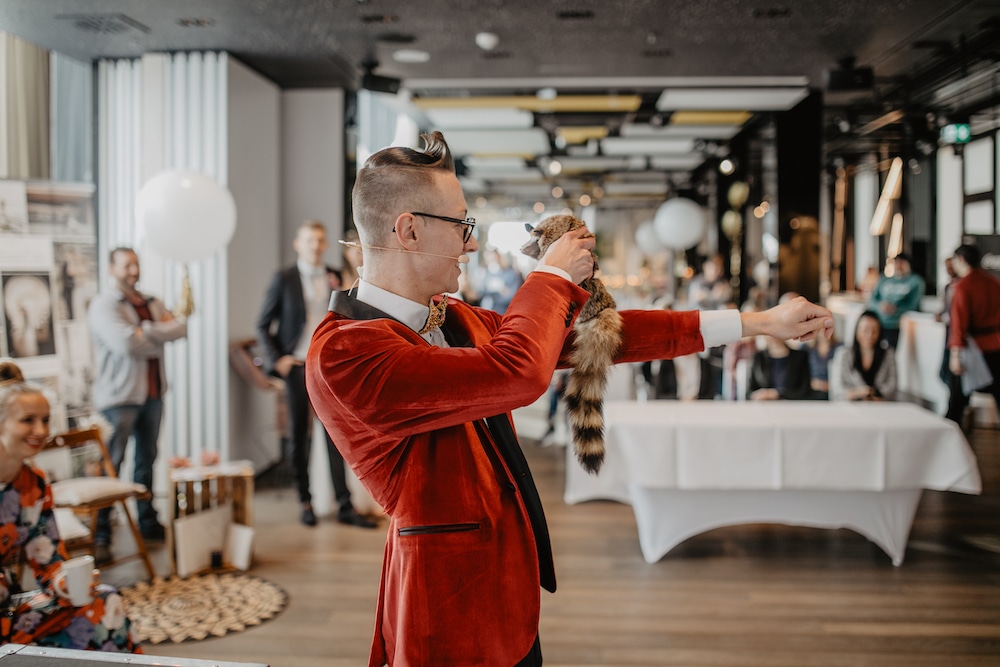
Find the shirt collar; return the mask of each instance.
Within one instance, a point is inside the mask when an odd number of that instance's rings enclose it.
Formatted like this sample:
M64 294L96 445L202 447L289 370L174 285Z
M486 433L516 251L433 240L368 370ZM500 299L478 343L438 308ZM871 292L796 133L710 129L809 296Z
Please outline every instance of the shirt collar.
M358 284L357 291L357 299L384 312L413 330L419 332L427 321L429 313L429 307L425 304L418 303L378 287L361 279Z
M326 275L327 271L326 267L324 265L314 266L299 259L296 264L301 275L308 276L319 276Z
M127 303L132 303L132 301L122 290L115 286L111 286L109 289L110 293L115 296L117 300ZM135 290L140 302L148 302L148 299L141 291Z

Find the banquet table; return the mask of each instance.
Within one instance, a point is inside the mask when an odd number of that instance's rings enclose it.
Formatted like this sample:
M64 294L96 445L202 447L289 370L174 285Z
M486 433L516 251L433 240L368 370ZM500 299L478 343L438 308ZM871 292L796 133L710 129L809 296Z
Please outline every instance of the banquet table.
M973 494L981 492L981 481L975 456L958 425L914 404L800 401L750 402L703 401L613 401L605 404L606 446L605 462L597 477L584 472L568 446L564 501L570 504L601 498L631 504L635 515L643 558L654 563L687 538L721 526L756 523L851 529L872 540L890 556L894 565L902 565L909 532L923 489L945 490Z

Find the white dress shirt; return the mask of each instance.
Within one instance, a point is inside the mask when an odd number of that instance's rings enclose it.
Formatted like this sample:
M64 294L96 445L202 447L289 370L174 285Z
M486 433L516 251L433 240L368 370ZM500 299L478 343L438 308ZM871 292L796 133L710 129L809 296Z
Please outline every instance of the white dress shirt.
M415 331L419 332L427 322L430 310L428 304L421 304L387 291L359 278L357 298L361 301L382 311L391 316ZM428 342L439 347L449 347L439 327L420 335Z
M293 355L296 359L304 360L314 331L327 314L332 290L330 286L330 278L325 265L314 266L298 260L297 265L302 285L303 293L306 309L306 322Z

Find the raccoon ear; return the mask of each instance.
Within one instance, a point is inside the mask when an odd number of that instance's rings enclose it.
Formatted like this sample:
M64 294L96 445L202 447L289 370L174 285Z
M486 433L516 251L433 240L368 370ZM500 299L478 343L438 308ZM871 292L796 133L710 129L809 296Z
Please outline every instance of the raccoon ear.
M533 232L535 227L528 223L527 222L523 224L526 230L529 234Z

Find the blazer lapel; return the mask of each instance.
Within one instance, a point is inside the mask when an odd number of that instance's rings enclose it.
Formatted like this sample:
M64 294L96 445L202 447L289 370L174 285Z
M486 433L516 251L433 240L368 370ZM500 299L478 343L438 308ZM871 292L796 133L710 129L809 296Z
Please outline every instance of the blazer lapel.
M490 435L507 467L514 478L521 496L525 504L535 539L540 571L540 584L546 591L555 592L556 586L552 548L543 507L528 465L507 414L502 414L484 419ZM460 325L457 317L446 317L445 323L441 328L448 343L453 347L471 347L472 343L468 334ZM490 446L484 441L484 447Z

